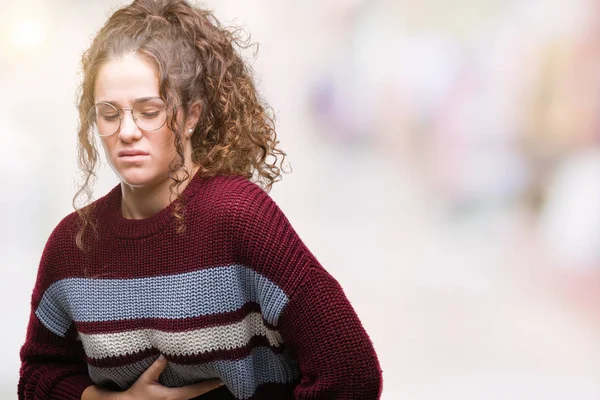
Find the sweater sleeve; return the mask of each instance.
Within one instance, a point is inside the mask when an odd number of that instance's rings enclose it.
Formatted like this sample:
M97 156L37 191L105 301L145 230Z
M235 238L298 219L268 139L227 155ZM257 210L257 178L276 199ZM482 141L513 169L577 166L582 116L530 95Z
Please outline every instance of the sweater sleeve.
M339 283L326 271L320 266L315 266L305 277L304 281L295 291L284 309L279 321L279 328L285 343L293 351L299 362L301 379L294 392L296 400L323 399L349 400L354 399L374 400L380 398L382 389L382 372L372 343Z
M20 378L18 384L18 400L79 400L85 388L94 384L88 376L87 367L82 358L81 342L73 339L62 338L47 329L32 312L27 332L26 340L20 351L21 366L20 371Z
M353 400L357 399L372 400L379 399L382 391L382 372L373 344L337 280L328 273L304 244L281 210L267 193L256 186L251 188L246 199L238 198L231 209L236 214L234 226L238 255L243 263L255 268L282 287L289 298L279 317L277 327L286 345L298 361L301 379L293 391L297 400Z
M36 281L31 298L31 308L25 341L19 352L21 361L20 374L17 390L19 400L79 400L85 388L94 384L88 375L81 341L76 340L76 331L72 323L63 336L57 334L44 325L35 313L43 297L43 293L51 280L51 273L52 267L56 268L59 257L56 250L57 231L55 230L46 244L39 267Z

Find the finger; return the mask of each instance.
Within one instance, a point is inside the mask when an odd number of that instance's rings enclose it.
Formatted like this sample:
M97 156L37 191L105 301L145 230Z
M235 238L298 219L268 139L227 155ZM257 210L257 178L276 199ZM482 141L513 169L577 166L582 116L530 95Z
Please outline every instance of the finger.
M214 379L212 380L204 381L200 383L174 388L169 388L169 391L174 394L175 398L181 398L190 399L198 396L223 386L223 382L219 379Z
M169 361L161 354L145 371L141 374L139 379L150 381L158 381L160 375L166 366Z

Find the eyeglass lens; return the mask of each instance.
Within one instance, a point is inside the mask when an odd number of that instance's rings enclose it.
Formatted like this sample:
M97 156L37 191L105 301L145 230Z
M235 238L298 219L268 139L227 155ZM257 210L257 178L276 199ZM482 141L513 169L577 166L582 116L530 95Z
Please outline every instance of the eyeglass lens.
M122 118L124 118L124 113L128 111L132 112L134 121L139 128L146 131L154 131L159 129L163 126L167 119L166 106L163 100L159 98L150 98L135 102L132 110L128 109L118 109L109 103L99 103L93 106L90 112L91 121L95 123L97 134L101 136L109 136L115 133L119 130Z

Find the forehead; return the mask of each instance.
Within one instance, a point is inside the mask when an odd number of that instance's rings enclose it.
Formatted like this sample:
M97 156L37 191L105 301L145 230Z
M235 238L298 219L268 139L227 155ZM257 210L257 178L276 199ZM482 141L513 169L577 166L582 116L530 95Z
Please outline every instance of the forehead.
M102 66L98 72L94 86L94 103L105 101L121 106L130 105L138 98L159 96L159 86L158 79L152 67L142 58L134 54L128 54L121 58L111 60Z

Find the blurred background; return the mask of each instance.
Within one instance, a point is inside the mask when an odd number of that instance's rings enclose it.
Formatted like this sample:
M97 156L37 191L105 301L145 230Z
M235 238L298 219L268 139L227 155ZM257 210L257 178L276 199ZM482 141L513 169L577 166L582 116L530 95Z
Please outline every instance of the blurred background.
M293 172L275 185L271 193L309 248L342 285L374 342L384 373L383 399L600 399L600 89L600 4L593 0L423 0L419 2L400 0L214 0L203 2L225 24L242 25L260 45L257 57L244 53L254 69L260 91L276 111L279 138ZM24 341L31 295L41 251L53 227L71 210L71 200L79 177L76 166L76 127L75 91L80 81L80 56L109 14L125 1L82 0L0 1L0 169L1 203L0 261L4 271L0 292L6 330L1 335L0 398L16 399L20 347ZM97 199L119 182L104 163L94 193Z

